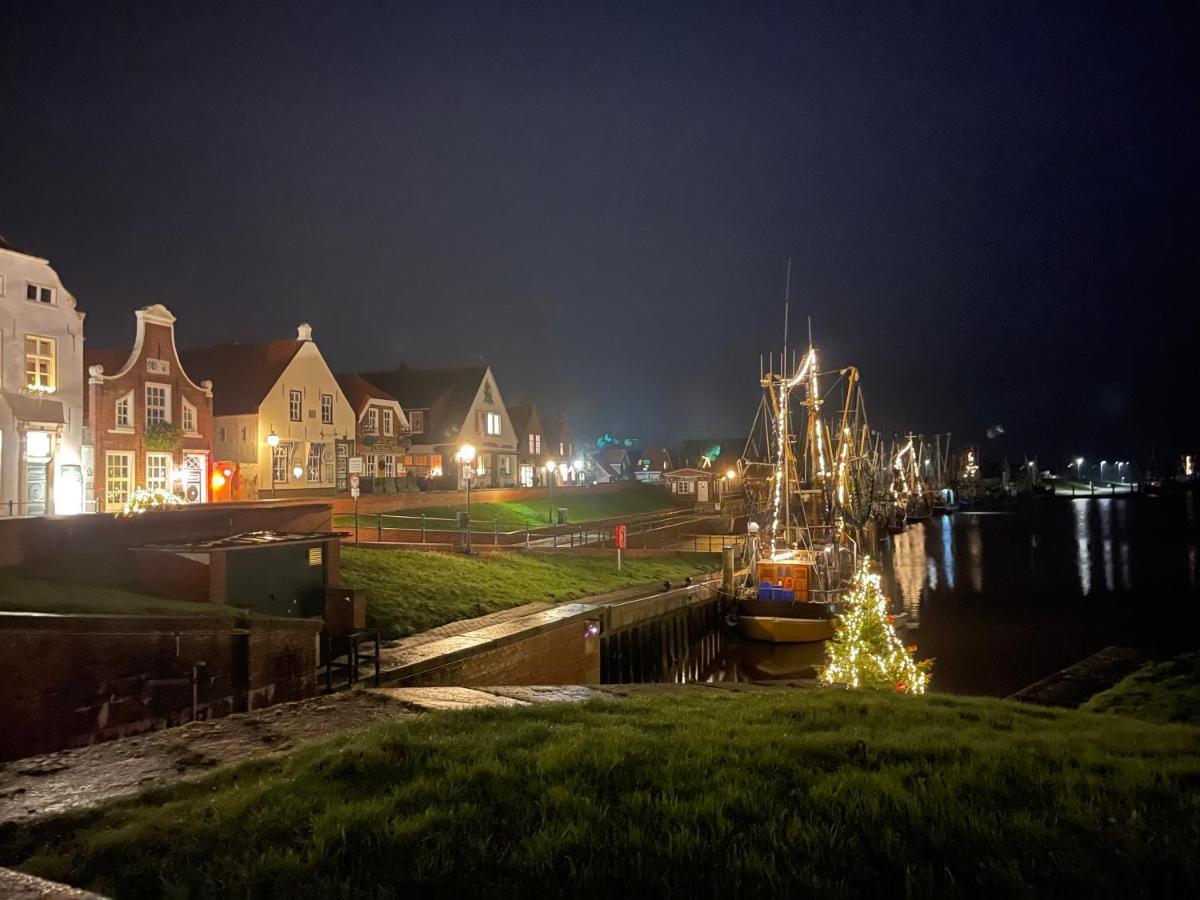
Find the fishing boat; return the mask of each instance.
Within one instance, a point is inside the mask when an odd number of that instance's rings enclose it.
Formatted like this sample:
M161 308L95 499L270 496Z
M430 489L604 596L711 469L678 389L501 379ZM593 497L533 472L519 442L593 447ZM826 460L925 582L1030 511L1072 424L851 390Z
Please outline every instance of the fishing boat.
M787 350L787 314L785 305L784 345L777 370L773 353L760 366L760 384L764 393L739 468L751 514L743 579L734 595L732 619L743 636L753 640L776 643L805 643L823 641L833 636L838 599L852 579L868 527L875 533L872 520L879 440L869 431L857 368L851 367L821 373L810 330L808 350L798 358ZM838 412L837 422L825 420L826 403ZM836 377L824 394L819 383L823 377ZM794 428L793 415L800 421Z

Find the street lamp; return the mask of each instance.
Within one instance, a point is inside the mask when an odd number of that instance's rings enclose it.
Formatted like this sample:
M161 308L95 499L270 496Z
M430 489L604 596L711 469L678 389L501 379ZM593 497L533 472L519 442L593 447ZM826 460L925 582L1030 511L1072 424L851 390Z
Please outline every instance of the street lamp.
M470 492L472 468L471 464L475 460L476 450L471 444L463 444L454 458L460 463L460 472L466 481L466 503L467 523L466 542L467 552L470 553L471 541L470 502Z
M1077 457L1075 461L1077 472L1077 477L1081 482L1083 477L1082 466L1084 461L1083 457Z
M272 500L276 498L275 477L275 455L280 439L277 433L272 428L271 432L267 435L266 442L270 449L271 488Z
M556 461L552 459L546 463L545 468L547 475L548 497L548 520L552 525L554 521L553 513L552 492L555 471L557 467Z
M1107 463L1107 460L1101 460L1099 466L1099 480L1102 484L1104 480L1104 468Z

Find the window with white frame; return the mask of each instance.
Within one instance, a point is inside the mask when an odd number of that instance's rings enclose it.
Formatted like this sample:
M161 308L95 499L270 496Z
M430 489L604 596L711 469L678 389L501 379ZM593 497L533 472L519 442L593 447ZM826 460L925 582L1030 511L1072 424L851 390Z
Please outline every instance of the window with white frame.
M322 464L323 444L317 443L310 443L309 448L307 466L308 482L320 482L322 479Z
M489 411L486 415L486 434L495 436L501 434L501 416L497 413Z
M292 444L289 442L280 442L277 446L273 448L273 459L272 463L273 479L276 482L286 482L289 478L289 469L288 465L292 454Z
M115 408L114 427L118 429L132 430L133 426L133 414L134 396L132 390L116 401Z
M332 394L321 394L321 420L323 424L333 424L333 419L334 402Z
M107 451L106 458L105 498L107 504L118 505L124 504L128 499L131 491L132 471L132 453L128 451Z
M391 455L384 455L382 458L383 477L390 478L394 477L395 473L394 466L394 457Z
M40 285L32 283L27 283L27 299L31 301L49 305L54 305L56 297L56 289L52 287Z
M299 390L289 390L289 421L298 422L302 420L302 392Z
M197 434L197 426L196 407L185 398L181 400L181 426L184 433L189 434Z
M378 410L374 407L368 407L367 413L366 426L367 433L373 434L377 433L378 425Z
M26 368L26 387L37 391L52 392L56 389L56 343L54 338L35 335L26 335L25 342Z
M382 412L383 436L389 436L393 435L393 412L389 409L384 409Z
M375 454L366 454L364 461L364 469L367 476L373 478L379 476Z
M145 387L146 404L146 425L150 426L160 422L170 422L170 387L166 385L147 383Z
M170 490L170 478L171 456L167 453L148 453L146 457L146 487L150 489L157 489Z
M532 433L528 435L529 454L537 454L541 452L541 435Z
M568 454L565 443L563 442L559 442L559 455L564 456Z
M512 457L507 455L503 455L499 457L499 468L500 474L507 476L511 476L513 471L512 466Z
M414 410L409 412L409 419L412 433L417 434L423 433L425 429L425 412L422 410Z

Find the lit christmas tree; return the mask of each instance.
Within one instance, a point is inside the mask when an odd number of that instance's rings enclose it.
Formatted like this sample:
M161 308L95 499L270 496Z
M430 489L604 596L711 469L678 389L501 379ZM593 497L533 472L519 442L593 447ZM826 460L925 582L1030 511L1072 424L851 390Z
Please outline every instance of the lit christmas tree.
M842 600L843 610L836 624L835 636L826 646L826 664L821 673L822 683L891 690L917 694L924 693L929 681L932 660L917 662L913 657L916 645L905 646L897 634L887 609L887 599L882 590L879 575L869 572L868 561L864 559L849 590Z

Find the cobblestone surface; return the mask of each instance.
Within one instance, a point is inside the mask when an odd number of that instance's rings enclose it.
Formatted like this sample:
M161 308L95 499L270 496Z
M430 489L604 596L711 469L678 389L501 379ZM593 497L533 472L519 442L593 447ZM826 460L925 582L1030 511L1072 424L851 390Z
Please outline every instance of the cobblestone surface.
M6 900L104 900L100 895L70 887L6 868L0 868L0 896Z

